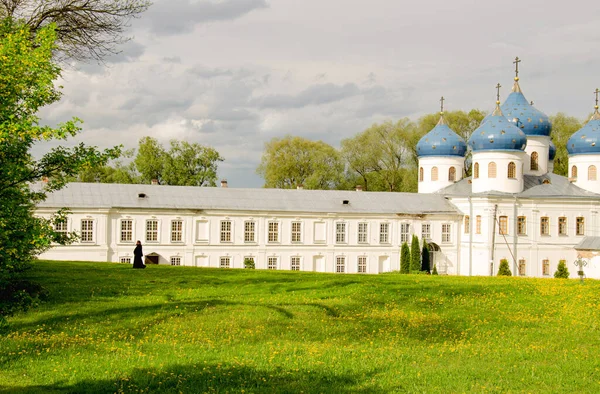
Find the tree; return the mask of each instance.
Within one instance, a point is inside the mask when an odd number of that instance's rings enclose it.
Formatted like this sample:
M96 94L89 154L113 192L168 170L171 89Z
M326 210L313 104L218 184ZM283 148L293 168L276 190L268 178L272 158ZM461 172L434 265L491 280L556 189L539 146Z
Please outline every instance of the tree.
M512 274L510 270L508 260L506 259L501 259L499 269L497 275L498 276L512 276Z
M432 275L439 275L437 269L437 265L434 264L432 272Z
M415 271L419 271L421 267L421 253L419 241L417 236L413 234L412 238L411 247L411 259L410 270L411 272Z
M244 261L244 268L247 269L255 269L255 264L254 259L250 258L245 258Z
M106 55L118 53L117 46L128 40L123 35L131 19L137 17L149 7L151 3L145 0L0 0L0 19L10 18L21 21L27 25L35 37L44 27L53 24L56 35L56 47L63 57L78 60L92 60L101 61Z
M552 130L551 137L557 149L554 161L554 167L553 172L563 176L568 176L568 153L566 148L568 140L574 133L583 127L583 124L577 119L560 112L550 118L552 125Z
M0 21L0 57L2 64L0 71L0 292L0 319L20 306L25 306L34 301L30 289L21 279L21 274L30 267L36 255L50 247L52 242L66 243L73 239L73 234L62 236L54 232L54 224L65 219L66 211L60 211L52 218L41 218L34 215L36 204L44 200L47 193L62 188L68 180L82 169L102 165L119 154L118 148L99 151L81 144L72 148L56 147L36 160L30 150L38 141L63 140L75 135L80 131L79 120L75 118L55 128L39 125L38 111L44 106L60 100L60 93L55 86L55 80L60 76L60 68L52 62L56 34L52 26L40 29L32 40L30 29L7 18ZM46 183L35 183L46 178Z
M308 189L334 189L339 182L344 169L338 152L331 146L321 141L313 141L299 137L287 136L283 138L274 138L266 144L257 173L265 179L264 187L288 189L295 188L300 185Z
M423 240L422 255L421 271L425 272L430 273L430 263L429 248L427 243L426 240Z
M163 147L155 138L149 137L142 137L139 142L138 151L134 161L135 166L140 175L140 182L148 184L155 179L161 183L164 170L166 152Z
M565 279L569 278L570 274L567 267L566 262L566 260L560 260L558 265L557 270L554 274L554 278L565 278Z
M210 147L206 147L197 143L189 143L184 141L170 140L170 151L163 155L164 164L163 168L162 179L167 185L194 186L216 186L217 174L217 163L224 160L216 150Z
M409 247L407 242L404 242L401 247L401 255L400 272L404 274L406 274L410 273L411 256Z

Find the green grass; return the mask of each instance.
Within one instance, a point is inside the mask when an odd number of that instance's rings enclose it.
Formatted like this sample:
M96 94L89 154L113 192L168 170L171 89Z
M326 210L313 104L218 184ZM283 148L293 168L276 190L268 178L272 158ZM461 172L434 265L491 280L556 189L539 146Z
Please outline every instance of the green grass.
M584 285L570 280L409 275L386 275L370 276L150 266L145 270L133 270L127 265L100 263L38 262L30 276L49 290L50 296L39 308L9 318L10 326L0 333L0 392L30 393L75 392L247 392L363 392L367 393L402 392L566 392L600 392L600 282L588 280Z

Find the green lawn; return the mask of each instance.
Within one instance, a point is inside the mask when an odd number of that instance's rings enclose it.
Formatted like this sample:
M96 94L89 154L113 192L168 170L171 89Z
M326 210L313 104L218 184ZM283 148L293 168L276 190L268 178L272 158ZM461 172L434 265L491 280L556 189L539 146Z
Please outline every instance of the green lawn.
M30 275L50 291L50 297L37 309L9 318L10 327L0 333L0 392L82 392L307 392L428 392L531 392L600 393L600 282L588 280L583 286L573 280L509 278L477 278L390 274L374 276L150 266L145 270L133 270L127 265L102 263L38 262Z

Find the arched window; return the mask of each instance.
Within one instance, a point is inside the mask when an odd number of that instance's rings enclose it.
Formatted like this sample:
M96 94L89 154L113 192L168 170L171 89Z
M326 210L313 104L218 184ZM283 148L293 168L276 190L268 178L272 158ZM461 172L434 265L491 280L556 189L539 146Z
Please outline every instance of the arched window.
M516 166L514 162L510 162L508 165L508 178L511 179L516 179Z
M488 165L488 178L496 178L496 163L494 162L490 162Z
M531 155L530 167L532 171L536 171L539 169L538 162L538 154L537 152L533 152Z
M479 163L474 163L473 174L474 179L480 178L479 177Z
M438 168L436 167L432 167L431 172L431 180L433 181L437 181L438 179Z
M576 166L572 166L571 171L571 177L576 179L577 177L577 168Z
M449 169L448 179L451 183L452 182L456 181L456 168L453 166L452 165Z
M596 181L597 179L597 171L596 166L592 165L588 167L588 180L592 181Z
M422 167L420 167L419 170L419 182L422 182L424 177L424 171Z

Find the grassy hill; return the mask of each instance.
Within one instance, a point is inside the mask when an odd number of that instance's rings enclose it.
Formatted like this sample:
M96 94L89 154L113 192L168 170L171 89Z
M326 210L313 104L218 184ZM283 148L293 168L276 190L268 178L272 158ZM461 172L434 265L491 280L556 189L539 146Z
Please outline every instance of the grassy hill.
M10 326L0 333L0 392L23 393L84 392L295 392L429 392L600 392L600 282L545 279L384 275L372 276L152 266L145 270L133 270L127 265L101 263L39 262L30 276L48 289L51 296L36 309L10 318Z

